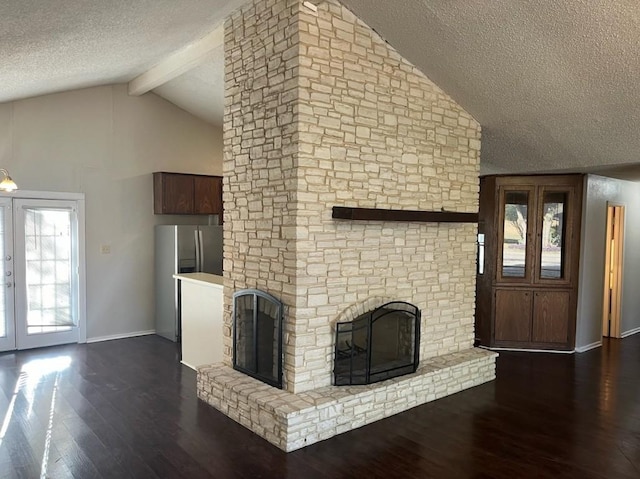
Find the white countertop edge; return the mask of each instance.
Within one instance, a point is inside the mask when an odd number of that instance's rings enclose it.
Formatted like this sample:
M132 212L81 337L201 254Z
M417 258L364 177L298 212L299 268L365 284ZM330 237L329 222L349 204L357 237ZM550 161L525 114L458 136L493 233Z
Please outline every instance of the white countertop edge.
M183 274L176 274L172 276L175 278L184 281L193 283L198 284L216 287L222 289L223 287L223 277L217 275L206 273L185 273Z

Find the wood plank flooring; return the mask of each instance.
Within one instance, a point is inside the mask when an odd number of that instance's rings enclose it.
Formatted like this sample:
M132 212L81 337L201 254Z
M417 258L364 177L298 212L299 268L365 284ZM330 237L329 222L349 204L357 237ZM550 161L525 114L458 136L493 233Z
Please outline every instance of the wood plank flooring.
M525 478L636 479L640 477L640 334L623 340L611 340L603 348L577 355L503 352L498 361L498 380L425 405L287 455L195 398L195 372L178 364L176 345L157 336L0 354L0 478L288 478Z

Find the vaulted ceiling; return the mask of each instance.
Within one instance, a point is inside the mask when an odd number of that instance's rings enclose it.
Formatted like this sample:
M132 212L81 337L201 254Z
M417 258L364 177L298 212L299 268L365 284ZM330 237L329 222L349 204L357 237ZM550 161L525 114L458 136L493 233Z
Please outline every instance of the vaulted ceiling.
M188 47L220 26L228 15L247 0L1 0L0 5L0 102L8 101L68 90L115 83L126 83L147 71L175 53ZM204 94L204 103L213 103L221 112L223 95L223 48L206 56L189 78L176 79L176 83L165 87L168 97L184 99L185 104L194 104L198 107ZM207 80L207 88L200 85L202 75ZM205 119L212 120L210 112L204 111Z
M483 126L482 172L596 171L627 176L636 174L640 163L640 5L634 0L530 0L508 1L474 0L343 0L344 4L382 35L386 40L468 110ZM128 82L212 32L243 0L3 0L0 6L0 102L65 90L119 82ZM188 71L169 77L153 91L212 123L219 123L222 115L222 48L212 48Z
M380 0L344 0L348 6L469 111L483 126L482 166L510 171L544 171L562 169L588 169L602 165L640 163L640 4L634 0L529 0L507 1L473 0L422 0L395 2Z

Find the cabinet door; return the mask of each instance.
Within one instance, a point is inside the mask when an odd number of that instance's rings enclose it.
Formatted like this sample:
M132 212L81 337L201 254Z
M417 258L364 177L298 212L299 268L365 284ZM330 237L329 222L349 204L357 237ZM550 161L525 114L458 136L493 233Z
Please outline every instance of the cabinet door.
M536 253L535 270L535 282L539 283L559 285L568 285L571 280L571 255L578 255L579 251L572 251L574 218L579 212L575 207L575 195L574 188L566 186L540 186L538 190L538 201L536 227L537 232L535 249Z
M214 189L214 198L213 209L218 215L218 221L221 226L223 223L223 177L213 177Z
M194 176L194 201L196 214L213 214L222 215L222 177Z
M498 282L509 283L531 283L532 273L533 232L535 228L535 211L534 204L535 188L530 186L504 186L499 188L498 240L497 272L496 277Z
M569 339L569 329L570 291L540 291L534 293L532 336L531 341L535 343L548 343L567 344Z
M163 173L154 173L154 212L157 214L193 214L194 206L194 200L193 193L194 189L193 176L181 174Z
M531 317L532 303L531 292L522 290L495 289L495 322L494 337L496 342L529 342L531 335Z

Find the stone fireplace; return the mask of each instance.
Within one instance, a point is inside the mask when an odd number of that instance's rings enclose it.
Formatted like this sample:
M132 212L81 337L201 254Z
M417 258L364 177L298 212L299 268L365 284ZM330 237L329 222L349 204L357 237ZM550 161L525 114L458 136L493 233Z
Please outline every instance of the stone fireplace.
M224 277L225 363L201 368L198 373L199 397L287 452L495 378L495 353L473 348L476 224L333 220L332 206L462 212L478 212L480 125L445 93L336 0L319 2L317 14L305 8L300 0L254 0L229 18L225 24L224 213ZM409 303L419 310L418 368L409 374L366 385L334 386L337 325L364 315L391 301ZM259 289L283 301L283 360L282 391L233 369L233 294L244 289ZM409 332L396 328L396 337Z

